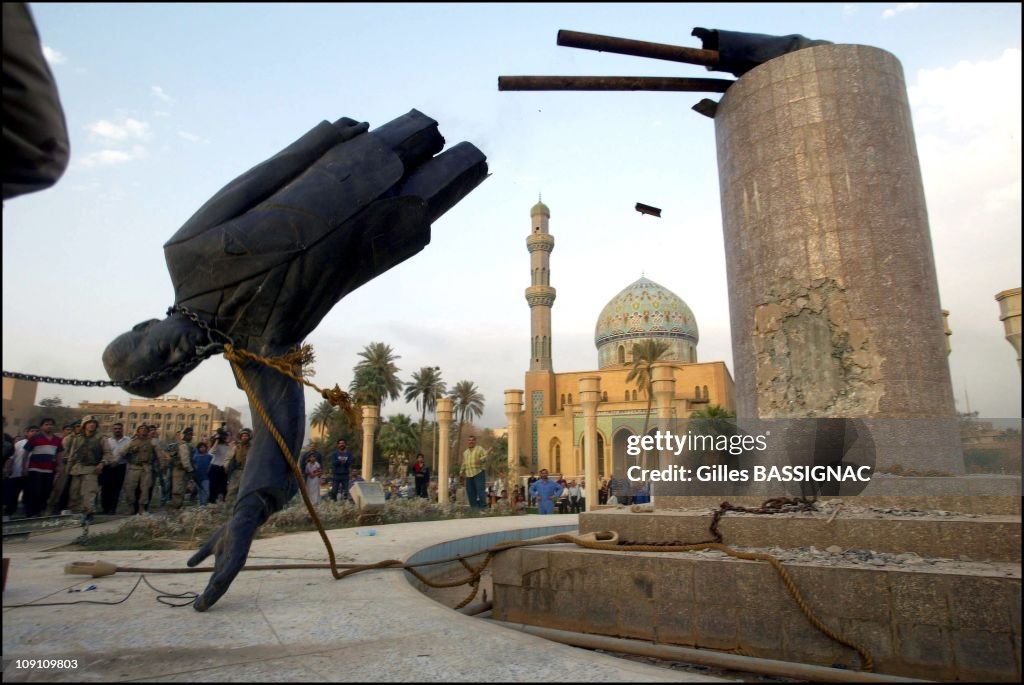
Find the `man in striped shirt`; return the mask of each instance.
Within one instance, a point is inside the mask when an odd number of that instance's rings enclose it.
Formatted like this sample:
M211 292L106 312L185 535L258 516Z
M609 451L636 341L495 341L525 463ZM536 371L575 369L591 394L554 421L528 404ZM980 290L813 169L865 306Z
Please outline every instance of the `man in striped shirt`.
M53 485L58 466L58 454L63 450L61 438L53 433L55 421L47 416L40 421L40 431L26 441L25 450L28 454L28 461L26 469L25 508L27 517L40 516L45 510Z

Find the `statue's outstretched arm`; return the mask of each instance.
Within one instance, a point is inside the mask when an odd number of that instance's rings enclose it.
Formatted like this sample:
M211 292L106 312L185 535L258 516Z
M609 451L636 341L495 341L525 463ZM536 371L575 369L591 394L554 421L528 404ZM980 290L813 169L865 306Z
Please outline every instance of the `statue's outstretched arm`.
M143 322L111 343L103 355L110 378L125 380L146 376L147 381L126 387L132 393L152 397L168 392L178 383L209 339L204 325L229 336L236 346L266 357L281 356L303 340L343 296L420 251L430 240L430 224L474 189L487 175L486 157L470 143L461 143L438 155L445 143L432 119L414 110L374 130L350 120L322 123L280 153L230 182L182 226L164 247L175 295L175 311L165 319ZM270 515L284 505L294 484L280 448L263 425L254 434L232 517L188 562L193 566L214 554L216 570L194 608L204 612L227 591L246 559L255 532ZM306 421L301 385L267 366L248 361L238 368L252 392L249 405L259 426L257 401L293 455L298 454Z

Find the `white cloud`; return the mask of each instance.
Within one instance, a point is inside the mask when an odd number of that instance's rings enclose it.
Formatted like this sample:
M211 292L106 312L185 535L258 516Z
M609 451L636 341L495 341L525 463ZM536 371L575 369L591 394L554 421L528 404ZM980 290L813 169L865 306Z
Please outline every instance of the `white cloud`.
M151 86L151 93L156 97L163 102L170 103L174 102L174 99L170 96L159 86Z
M42 50L44 58L49 64L54 65L61 64L67 61L65 56L60 52L44 44Z
M91 124L86 127L94 136L108 140L121 141L131 139L145 139L150 136L148 123L131 118L125 118L117 123L106 120L100 120Z
M1003 390L1013 365L1012 351L1003 339L994 294L1020 284L1022 179L1021 174L1021 49L1014 48L991 60L958 63L950 67L919 71L909 92L943 307L950 310L953 352L950 356L951 373L959 398L969 378L972 395L981 386L995 394L979 407L990 416L1019 416L1019 388ZM1002 357L1005 364L993 365L990 360Z
M187 141L196 143L203 142L207 142L209 141L198 135L185 131L180 130L176 133L179 137Z
M843 17L850 17L858 13L860 9L858 5L854 4L844 4L842 9L842 13Z
M170 112L162 110L154 110L152 113L154 117L163 118L172 116Z
M135 145L128 149L106 149L91 153L82 159L80 164L85 167L107 166L125 163L135 160L144 159L148 157L148 150L143 146L139 145Z
M884 10L881 16L885 19L893 18L899 13L915 10L928 4L929 3L899 3L895 7Z

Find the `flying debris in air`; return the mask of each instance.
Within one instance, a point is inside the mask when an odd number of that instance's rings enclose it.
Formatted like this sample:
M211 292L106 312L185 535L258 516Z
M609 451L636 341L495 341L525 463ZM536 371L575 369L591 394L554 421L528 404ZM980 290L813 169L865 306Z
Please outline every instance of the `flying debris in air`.
M639 213L654 216L660 218L661 216L661 209L638 202L635 206L636 211L641 212Z

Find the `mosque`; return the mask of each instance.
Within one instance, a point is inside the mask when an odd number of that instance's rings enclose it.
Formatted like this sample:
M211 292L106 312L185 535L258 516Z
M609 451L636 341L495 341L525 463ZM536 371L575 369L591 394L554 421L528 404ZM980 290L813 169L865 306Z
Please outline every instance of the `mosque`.
M580 379L600 377L600 401L597 407L597 469L599 478L622 474L637 459L626 455L627 438L642 432L648 405L646 394L626 378L633 366L633 346L642 341L656 339L669 343L669 353L661 360L671 367L674 380L670 411L674 418L687 418L694 412L715 404L735 413L734 382L723 361L699 362L697 352L699 336L696 319L688 306L680 297L655 281L642 277L614 296L598 315L595 331L598 370L555 373L553 365L551 316L556 292L550 284L550 258L555 242L549 230L550 209L540 201L531 210L532 231L526 241L531 261L531 284L525 291L531 314L531 356L529 369L525 374L525 405L518 433L522 438L519 451L526 459L526 472L547 469L552 473L574 478L584 475L584 419L580 396ZM652 412L651 426L657 424Z

